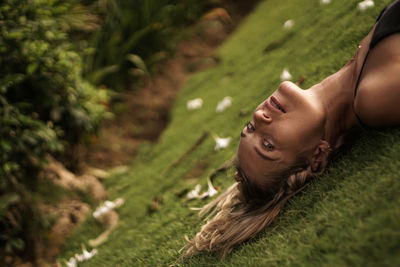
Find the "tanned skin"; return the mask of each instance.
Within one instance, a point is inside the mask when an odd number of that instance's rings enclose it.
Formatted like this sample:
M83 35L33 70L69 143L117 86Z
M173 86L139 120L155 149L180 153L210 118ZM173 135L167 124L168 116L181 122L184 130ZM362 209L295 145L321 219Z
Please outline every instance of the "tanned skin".
M400 125L400 33L394 33L379 41L369 53L366 59L375 25L370 32L361 42L354 57L342 68L319 83L305 90L290 82L283 82L274 93L259 105L255 111L252 119L242 132L237 156L239 166L254 182L262 184L264 179L272 172L277 172L294 163L301 156L306 159L312 170L318 170L320 165L338 143L342 135L360 124L358 118L366 125L372 127L378 127ZM356 98L354 94L357 80L360 75ZM365 65L361 74L362 65L365 60Z

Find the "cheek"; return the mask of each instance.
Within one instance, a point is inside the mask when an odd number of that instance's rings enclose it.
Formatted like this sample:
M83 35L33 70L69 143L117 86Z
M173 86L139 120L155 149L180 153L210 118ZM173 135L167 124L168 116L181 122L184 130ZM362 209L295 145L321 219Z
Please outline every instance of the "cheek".
M310 143L313 143L314 139L318 138L320 135L320 128L319 122L315 121L300 119L302 118L297 118L292 121L292 123L286 123L280 127L279 132L280 142L287 148L293 150L293 152L299 151L301 150Z
M282 145L282 149L287 150L289 150L295 152L301 145L304 141L304 135L300 125L296 125L292 124L293 125L286 125L279 130L279 141Z

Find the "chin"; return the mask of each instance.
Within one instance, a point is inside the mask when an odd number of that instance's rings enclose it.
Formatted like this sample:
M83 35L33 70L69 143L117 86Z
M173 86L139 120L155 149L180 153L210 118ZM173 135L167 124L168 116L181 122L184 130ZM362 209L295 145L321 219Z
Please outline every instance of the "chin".
M278 88L283 88L281 89L288 88L301 90L301 88L296 84L290 81L284 81L282 82L281 82Z
M276 91L282 94L290 94L294 92L292 91L304 91L301 88L294 83L289 81L285 81L281 83Z
M303 107L308 106L311 104L308 96L307 91L302 89L294 83L289 81L285 81L280 84L278 88L273 94L282 105L283 108L287 111L297 111Z

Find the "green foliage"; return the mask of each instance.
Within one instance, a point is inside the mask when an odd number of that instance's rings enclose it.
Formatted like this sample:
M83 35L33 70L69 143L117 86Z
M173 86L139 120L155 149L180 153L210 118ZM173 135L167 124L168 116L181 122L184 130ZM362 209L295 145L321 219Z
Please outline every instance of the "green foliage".
M184 0L135 0L131 1L117 0L103 0L98 2L95 9L97 13L103 14L104 20L103 24L99 31L94 35L92 55L88 59L86 72L92 81L98 84L103 83L114 89L121 89L121 86L140 77L148 75L147 69L161 59L165 58L165 50L170 50L174 44L173 40L174 30L186 23L191 23L201 15L208 1ZM135 60L131 59L135 56Z
M21 249L23 246L19 238L23 219L10 222L9 210L25 200L27 195L27 182L31 179L35 179L36 173L45 162L45 155L62 151L65 145L80 141L85 134L93 133L107 114L105 107L108 97L105 90L96 88L81 77L82 69L81 57L72 43L68 31L79 31L79 27L85 24L84 32L94 25L94 17L84 12L84 8L73 1L54 0L50 1L38 0L33 1L23 0L3 0L0 4L0 165L0 247ZM25 202L23 209L28 209L32 203Z

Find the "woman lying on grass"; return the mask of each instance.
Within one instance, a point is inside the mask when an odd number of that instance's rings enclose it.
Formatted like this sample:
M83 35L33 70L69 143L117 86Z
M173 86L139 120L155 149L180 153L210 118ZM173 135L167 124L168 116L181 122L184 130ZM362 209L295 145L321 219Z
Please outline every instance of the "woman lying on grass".
M225 192L201 210L200 215L207 214L211 209L210 219L187 245L183 256L189 256L202 251L220 251L225 256L235 245L253 237L270 224L280 211L288 199L304 188L311 180L323 171L332 152L342 146L356 127L380 127L400 124L400 0L396 0L383 11L371 31L362 41L354 57L342 69L307 90L303 90L292 82L283 82L276 91L256 108L252 119L242 131L237 156L237 172L235 176L236 182Z

